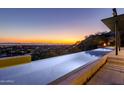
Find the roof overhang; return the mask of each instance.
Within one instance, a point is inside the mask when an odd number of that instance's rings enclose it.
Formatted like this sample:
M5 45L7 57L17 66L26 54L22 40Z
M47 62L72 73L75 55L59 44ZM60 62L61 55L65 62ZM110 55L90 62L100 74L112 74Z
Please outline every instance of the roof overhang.
M102 19L102 22L112 31L114 31L114 22L115 24L114 19L115 21L114 17L109 17L111 18ZM120 31L124 31L124 14L120 15L117 16L118 24L118 30Z

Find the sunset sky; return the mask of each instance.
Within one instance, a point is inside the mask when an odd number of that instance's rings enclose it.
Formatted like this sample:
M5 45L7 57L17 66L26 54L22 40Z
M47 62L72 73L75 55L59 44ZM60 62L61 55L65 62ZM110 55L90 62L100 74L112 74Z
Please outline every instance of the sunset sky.
M100 9L89 9L84 8L80 9L0 9L0 43L5 43L9 42L18 43L36 43L55 44L72 44L76 42L77 41L83 40L85 36L99 32L105 31L109 31L109 29L101 22L101 18L102 19L113 16L112 15L112 9L106 9L108 8ZM123 14L124 13L124 9L117 9L119 14Z

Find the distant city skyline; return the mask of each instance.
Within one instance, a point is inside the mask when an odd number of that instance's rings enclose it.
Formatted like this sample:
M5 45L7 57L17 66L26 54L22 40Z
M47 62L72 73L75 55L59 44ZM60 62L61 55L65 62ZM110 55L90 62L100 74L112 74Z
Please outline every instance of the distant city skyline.
M85 37L85 36L99 32L107 31L111 31L101 22L101 18L102 19L113 16L112 15L112 9L110 8L90 8L72 9L65 9L67 8L59 9L53 8L43 9L45 8L37 9L38 8L30 9L23 9L25 8L19 9L2 9L1 7L0 12L0 43L35 43L54 44L73 44L77 41L83 40ZM124 13L124 9L123 8L121 9L117 9L119 15Z

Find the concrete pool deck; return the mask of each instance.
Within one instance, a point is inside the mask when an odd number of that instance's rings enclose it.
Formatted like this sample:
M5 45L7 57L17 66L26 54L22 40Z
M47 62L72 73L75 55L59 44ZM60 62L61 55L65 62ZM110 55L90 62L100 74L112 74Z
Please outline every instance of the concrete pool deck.
M90 85L124 85L124 48L121 48L121 50L117 56L115 56L115 52L114 51L109 54L107 60L106 64L99 70L96 72L97 73L93 75L95 76L91 77L91 79L85 84Z

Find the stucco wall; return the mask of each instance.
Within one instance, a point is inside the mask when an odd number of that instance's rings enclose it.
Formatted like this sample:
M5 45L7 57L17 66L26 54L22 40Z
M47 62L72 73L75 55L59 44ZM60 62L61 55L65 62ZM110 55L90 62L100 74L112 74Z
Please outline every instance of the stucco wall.
M31 56L29 55L22 55L24 56L20 56L10 57L0 58L0 68L11 66L18 65L18 64L22 64L26 63L31 62Z

